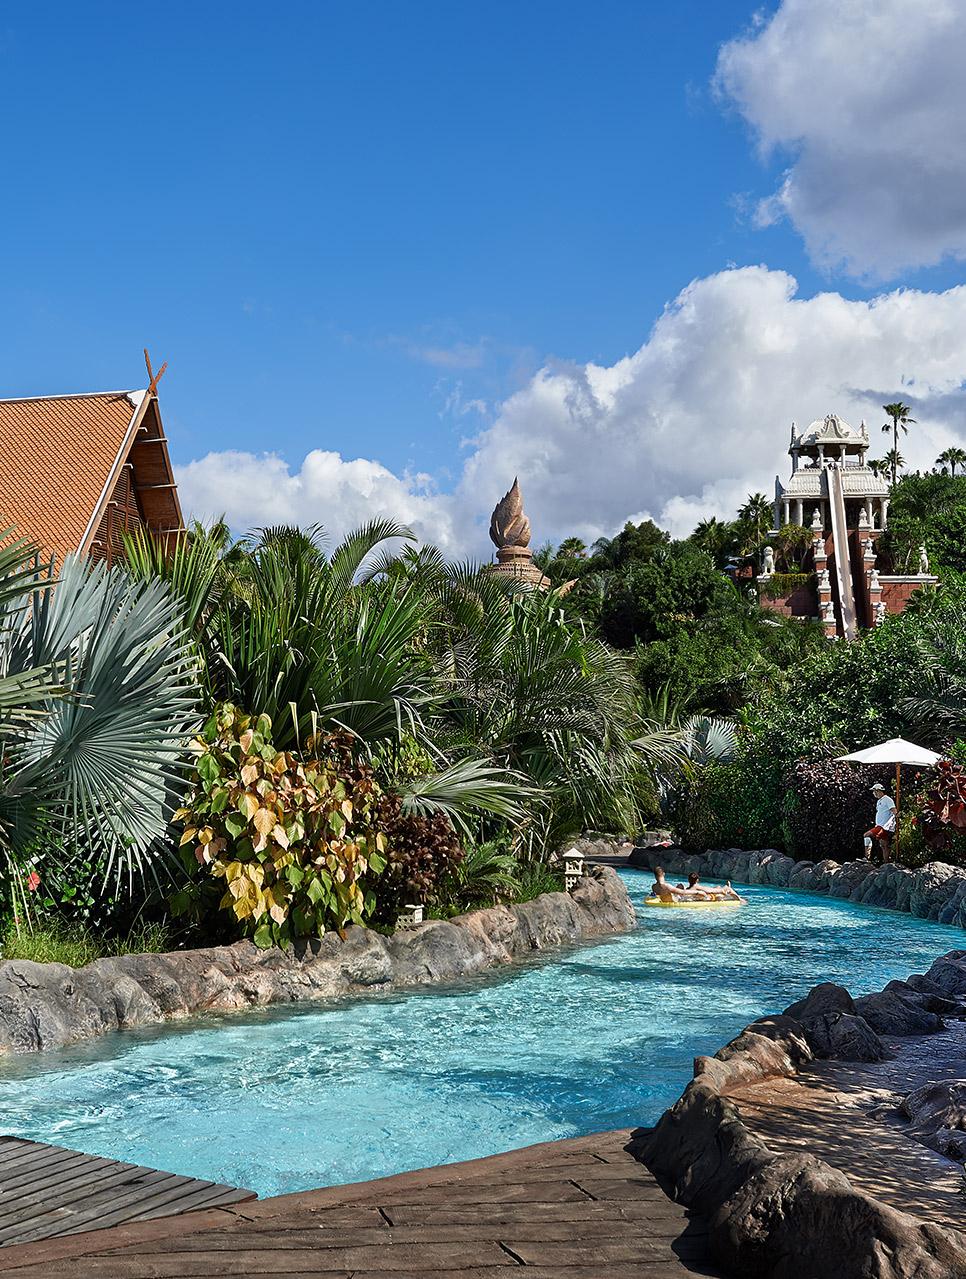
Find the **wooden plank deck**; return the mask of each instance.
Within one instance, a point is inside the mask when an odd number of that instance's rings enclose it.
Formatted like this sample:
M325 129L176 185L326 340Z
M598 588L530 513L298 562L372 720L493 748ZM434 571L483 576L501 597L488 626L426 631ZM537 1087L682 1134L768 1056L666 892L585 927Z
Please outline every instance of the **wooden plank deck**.
M1 1279L209 1279L216 1276L270 1276L275 1279L506 1279L522 1267L530 1270L529 1279L686 1279L719 1274L707 1262L707 1232L702 1222L666 1198L651 1175L628 1152L629 1130L540 1145L488 1158L346 1186L340 1186L191 1213L173 1219L133 1222L114 1228L0 1250Z
M0 1248L138 1221L249 1201L255 1198L254 1192L85 1154L65 1148L10 1136L0 1136Z

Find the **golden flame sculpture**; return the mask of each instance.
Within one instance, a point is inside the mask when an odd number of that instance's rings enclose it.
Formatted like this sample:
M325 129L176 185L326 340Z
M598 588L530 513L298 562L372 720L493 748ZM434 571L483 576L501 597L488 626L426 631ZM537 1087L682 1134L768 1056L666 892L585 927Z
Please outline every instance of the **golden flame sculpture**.
M491 517L489 532L490 538L498 549L509 547L529 547L531 530L529 521L523 510L523 502L517 477L512 486L496 506Z
M527 589L548 589L551 584L533 561L529 545L531 534L530 523L523 509L523 502L518 481L515 477L512 487L497 504L491 516L489 536L497 548L497 564L489 566L488 571L509 579Z

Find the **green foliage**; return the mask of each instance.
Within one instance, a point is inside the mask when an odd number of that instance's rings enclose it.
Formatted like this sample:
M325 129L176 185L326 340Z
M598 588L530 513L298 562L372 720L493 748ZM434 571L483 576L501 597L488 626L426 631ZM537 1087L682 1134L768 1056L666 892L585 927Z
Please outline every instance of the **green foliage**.
M181 841L186 869L221 881L225 892L219 903L262 947L363 923L376 904L368 881L385 867L385 840L378 828L379 788L369 767L358 758L352 738L345 734L318 735L308 740L305 754L277 750L273 741L271 720L265 714L254 719L228 704L217 709L194 744L197 758L192 795L175 817L185 828ZM177 914L198 908L198 895L186 890L172 904Z
M946 569L966 573L966 476L913 474L905 476L894 487L891 494L888 531L879 542L881 552L891 560L897 572L917 571L920 545L926 545L932 568L942 577Z
M632 648L635 642L646 643L675 637L683 625L693 625L712 615L734 613L738 600L737 593L728 579L716 570L708 553L688 543L674 543L660 549L647 561L636 562L610 582L601 613L602 636L617 648Z
M883 409L890 419L881 428L884 433L892 434L892 448L886 456L890 469L892 482L894 486L897 479L897 472L904 463L899 453L899 430L908 435L908 427L916 421L910 416L911 408L900 401L883 405Z
M785 598L790 595L796 590L813 584L816 576L812 573L796 572L794 573L775 573L762 584L760 588L761 594L771 598Z
M669 812L672 825L683 847L698 850L723 847L756 848L775 846L781 839L781 793L769 789L770 778L759 776L748 755L740 748L734 760L721 762L713 761L690 774L675 793Z
M855 827L869 828L863 814L848 816L850 803L860 804L858 792L841 802L822 792L824 764L814 763L891 737L904 736L941 749L966 732L966 623L958 601L947 601L923 617L896 616L851 644L827 644L807 655L784 676L750 688L748 700L739 713L739 742L734 761L725 767L711 766L698 772L679 798L675 816L681 836L691 846L785 846L803 856L813 857L819 849L832 856L855 855ZM845 785L846 774L834 773L835 783Z
M545 893L564 891L564 875L561 869L541 862L524 865L518 873L518 884L515 901L522 902L531 900Z
M773 542L773 546L777 566L789 573L794 574L800 572L804 557L811 545L812 531L804 526L788 523L778 530Z
M468 847L450 882L450 891L455 908L465 910L476 909L503 901L516 900L521 890L521 866L516 857L511 853L505 840L498 839Z
M155 580L134 582L122 571L68 557L57 580L41 566L26 543L16 542L0 551L0 741L0 852L8 865L8 894L24 914L32 905L22 889L26 874L39 874L53 892L63 880L63 906L72 900L69 881L83 880L84 917L96 902L108 908L122 896L145 893L164 866L166 828L179 778L181 744L195 721L195 698L189 653L175 606L164 583Z

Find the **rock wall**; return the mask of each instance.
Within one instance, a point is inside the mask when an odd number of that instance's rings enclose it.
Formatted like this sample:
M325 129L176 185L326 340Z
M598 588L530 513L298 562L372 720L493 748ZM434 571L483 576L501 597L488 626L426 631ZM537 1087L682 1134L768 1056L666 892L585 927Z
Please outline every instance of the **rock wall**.
M684 875L692 871L709 877L731 879L737 882L810 890L859 903L904 911L919 917L966 928L966 870L939 862L931 862L916 871L892 864L876 866L870 860L801 862L772 849L750 851L731 849L690 854L676 847L656 849L635 848L629 864L649 869L662 864L669 874Z
M361 927L349 927L343 939L333 932L299 951L260 950L247 940L230 946L161 954L142 954L97 960L81 969L17 960L0 963L0 1052L27 1052L65 1046L103 1033L203 1012L233 1010L456 980L549 947L633 929L637 921L625 888L615 870L596 866L571 894L550 892L523 904L485 909L444 921L430 921L388 936Z
M955 951L936 961L927 973L889 984L885 991L853 1001L848 991L831 983L820 985L782 1014L756 1020L713 1057L697 1057L693 1079L678 1102L636 1144L635 1151L673 1197L709 1218L712 1255L730 1274L767 1279L958 1279L966 1275L966 1234L893 1209L853 1185L845 1175L812 1154L776 1155L743 1123L738 1106L726 1095L730 1088L776 1076L790 1076L815 1057L860 1061L882 1059L885 1049L879 1034L923 1034L942 1029L941 1011L962 1016L966 1005L966 951ZM940 1097L916 1098L910 1135L922 1141L923 1128L947 1134L950 1114L961 1115L952 1085ZM915 1126L919 1111L929 1110L928 1122Z

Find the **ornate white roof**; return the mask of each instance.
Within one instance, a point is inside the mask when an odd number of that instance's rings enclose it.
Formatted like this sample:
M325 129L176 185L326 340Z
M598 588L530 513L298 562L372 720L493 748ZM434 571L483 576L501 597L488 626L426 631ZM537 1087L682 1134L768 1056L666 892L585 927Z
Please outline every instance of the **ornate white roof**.
M816 419L803 431L793 438L792 447L807 447L828 444L867 446L869 441L867 428L863 420L860 427L856 428L842 419L836 414L830 413L823 419Z
M845 497L889 496L890 488L888 481L866 467L846 466L842 468L843 490ZM796 469L788 479L780 482L780 496L816 498L827 496L823 480L823 469L816 467Z

